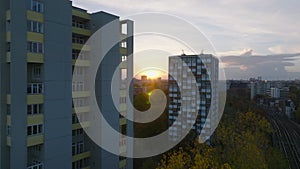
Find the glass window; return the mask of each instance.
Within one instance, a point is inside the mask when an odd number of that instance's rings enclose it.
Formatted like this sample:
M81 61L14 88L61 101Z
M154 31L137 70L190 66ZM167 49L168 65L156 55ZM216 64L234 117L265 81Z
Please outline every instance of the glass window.
M127 60L127 56L125 55L123 55L122 58L122 62Z
M33 78L41 78L41 66L36 64L34 64L33 67L32 72Z
M38 22L34 21L28 21L27 26L28 31L32 32L43 33L44 33L44 27L43 23Z
M44 4L42 2L35 0L31 0L31 10L36 12L43 13L44 11Z
M32 128L33 127L29 126L27 128L27 135L32 135Z
M44 49L43 48L43 43L37 42L28 42L28 52L35 53L43 53Z
M121 47L123 48L127 48L127 43L128 42L124 41L122 42L121 43Z
M39 126L35 125L31 128L33 128L32 131L32 133L33 135L38 133L38 127Z

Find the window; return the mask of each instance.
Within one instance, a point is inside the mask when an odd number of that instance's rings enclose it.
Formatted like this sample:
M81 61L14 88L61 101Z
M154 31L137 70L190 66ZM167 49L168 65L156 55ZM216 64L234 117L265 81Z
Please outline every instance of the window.
M78 50L72 50L72 59L76 60L78 58L80 51Z
M6 45L7 51L8 52L12 51L11 50L11 43L9 42L7 42L7 47Z
M27 126L27 134L28 136L37 135L43 133L43 125L41 124L36 124L38 125Z
M76 143L72 143L72 155L76 155L84 152L84 142L82 141L80 141Z
M73 101L73 106L76 107L82 107L87 105L87 100L83 98L74 98Z
M37 144L39 145L35 145L28 147L28 151L33 152L38 152L42 151L42 144Z
M79 36L73 35L72 39L72 43L84 44L85 42L84 38Z
M124 135L128 134L127 133L127 126L125 125L121 125L123 126L120 126L121 133Z
M42 94L43 92L43 83L30 83L29 85L28 83L27 89L27 93L30 94Z
M74 75L81 76L85 74L85 68L83 67L76 67L76 69L74 69L73 74ZM75 84L77 82L74 82L74 86Z
M42 112L42 104L31 104L33 105L28 105L27 108L27 113L28 115L32 115L41 114Z
M76 114L72 114L72 124L80 123L79 122L79 121Z
M37 42L28 42L28 52L35 53L44 53L44 47L43 43Z
M85 29L88 27L85 25L85 23L79 21L73 20L72 21L72 26L75 27Z
M121 44L122 49L123 48L127 48L127 42L126 41L122 41Z
M88 119L88 113L86 112L82 112L84 113L75 113L77 114L73 113L72 116L72 124L80 123L79 122L79 121L83 122L81 121L87 121Z
M41 77L41 66L37 64L34 64L32 70L32 75L34 79L40 79Z
M35 0L31 0L31 10L36 12L43 13L44 11L44 4L42 2Z
M85 87L84 86L84 82L73 82L72 85L72 90L75 91L84 91Z
M28 31L40 33L44 33L44 27L43 23L38 22L34 21L28 21L27 23Z
M7 125L7 136L10 136L10 127L11 126Z
M127 78L127 69L121 69L121 80L126 80Z
M72 130L72 136L79 136L83 134L83 129L81 128L82 129Z
M9 104L8 103L6 109L7 107L7 115L10 115L11 113L11 108Z
M72 163L72 169L81 169L89 165L90 161L89 163L89 158L85 158L80 160L79 160Z
M123 34L127 34L128 33L127 30L127 23L123 23L122 25L121 23L121 33Z
M127 158L123 156L119 156L119 161L126 160Z
M121 105L122 104L126 104L126 97L120 97L119 101Z
M124 61L127 61L127 56L125 55L123 55L121 59L122 63Z

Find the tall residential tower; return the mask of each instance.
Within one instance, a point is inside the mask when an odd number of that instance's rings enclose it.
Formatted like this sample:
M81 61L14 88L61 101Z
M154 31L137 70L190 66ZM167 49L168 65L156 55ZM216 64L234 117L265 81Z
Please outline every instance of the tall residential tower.
M87 101L92 91L81 81L72 82L72 74L79 76L84 76L90 65L89 58L79 52L86 53L93 49L87 47L83 48L85 43L93 33L106 24L116 19L120 23L115 25L115 29L106 32L111 38L120 40L119 44L114 47L108 55L110 59L106 66L99 69L101 77L114 72L115 65L121 63L121 69L126 69L126 77L132 77L132 60L127 57L133 53L133 22L129 20L120 21L119 17L105 12L89 13L85 10L73 6L69 0L26 0L22 1L0 0L0 23L1 27L0 32L0 129L0 169L81 169L132 168L132 160L111 154L98 147L85 133L83 128L90 126L89 120L79 124L79 118L83 121L89 116L90 106ZM125 127L128 134L133 132L132 124L116 111L109 113L114 114L109 117L113 127L120 130ZM104 97L98 101L102 104L106 104L106 95L100 92L110 87L111 79L107 78L101 83L99 96ZM127 105L126 100L120 99L119 105L125 114L132 110ZM126 140L120 139L120 153L126 153ZM120 87L120 97L126 97L127 91ZM79 68L76 72L72 71L76 61ZM78 108L75 115L74 106Z
M217 117L218 105L217 83L218 81L219 62L217 58L211 55L206 54L194 55L186 55L184 54L179 56L173 56L169 57L169 111L168 115L169 119L169 125L175 126L170 128L169 137L172 140L176 140L183 136L183 133L189 132L189 126L199 134L202 132L206 138L209 138L211 132L211 125L220 117ZM212 113L209 114L210 108ZM196 121L192 120L196 118Z

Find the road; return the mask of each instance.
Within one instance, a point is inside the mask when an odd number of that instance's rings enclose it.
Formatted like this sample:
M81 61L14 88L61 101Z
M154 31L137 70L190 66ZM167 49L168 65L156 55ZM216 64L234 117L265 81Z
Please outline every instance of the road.
M269 117L274 130L275 130L274 137L273 136L274 141L284 153L288 161L290 169L299 169L300 167L300 126L286 117L283 113L279 112L271 112L270 114L269 112Z

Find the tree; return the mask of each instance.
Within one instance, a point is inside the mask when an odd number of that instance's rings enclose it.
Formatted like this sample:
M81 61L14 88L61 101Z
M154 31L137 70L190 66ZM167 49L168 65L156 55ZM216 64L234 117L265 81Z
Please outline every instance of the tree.
M134 97L134 106L137 110L141 111L145 111L149 109L151 105L150 106L149 97L147 94L143 93L141 93Z
M298 106L295 112L295 117L297 122L300 123L300 107Z

